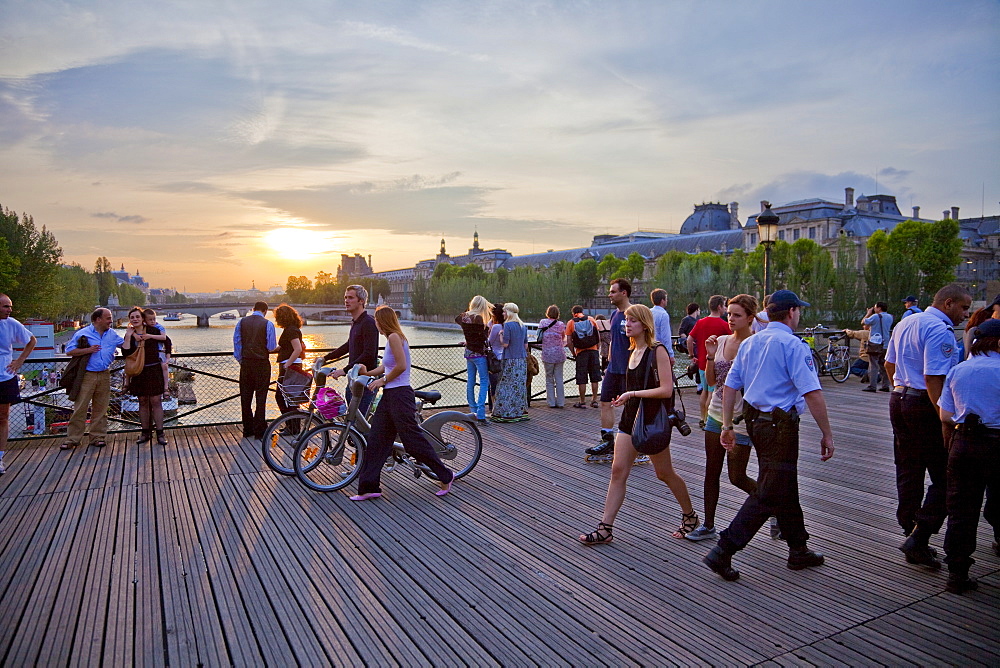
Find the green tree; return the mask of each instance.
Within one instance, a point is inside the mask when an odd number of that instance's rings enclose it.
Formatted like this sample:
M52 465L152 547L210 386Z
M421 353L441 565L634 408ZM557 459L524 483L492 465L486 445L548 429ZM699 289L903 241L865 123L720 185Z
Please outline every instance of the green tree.
M97 290L98 304L107 305L110 294L116 294L117 280L112 274L113 269L108 258L102 256L96 259L94 273L97 283Z
M631 252L627 259L620 263L611 276L612 279L617 278L624 278L630 281L635 281L642 278L645 270L645 259L637 252Z
M20 265L20 260L9 252L9 246L5 237L0 236L0 291L8 295L17 288L17 282Z
M59 297L55 309L50 315L55 319L84 319L85 315L91 312L97 303L97 282L95 276L86 270L77 263L67 266L60 266L57 272L56 279L58 287Z
M597 260L591 258L587 258L575 264L573 270L574 278L576 283L578 296L579 301L584 304L593 298L600 285L600 279Z
M598 264L598 273L603 281L608 281L618 270L623 261L619 259L612 253L607 253Z
M313 288L312 283L306 276L289 276L286 285L286 294L289 300L295 303L310 303Z
M117 285L115 292L119 300L119 304L131 306L145 306L146 302L146 295L136 286L126 283L121 283Z
M787 286L819 310L824 311L829 307L829 290L833 280L834 270L832 259L829 252L814 241L804 238L800 238L790 245L789 252L790 265L788 271Z
M0 207L0 237L6 241L6 261L0 260L8 277L4 280L9 286L7 292L21 315L27 317L39 316L51 312L57 300L57 289L56 274L62 252L53 234L43 226L40 231L36 227L33 218L26 214L19 216L16 212ZM17 258L16 268L9 258Z
M859 317L863 311L861 308L862 287L857 268L857 247L847 236L841 236L838 240L838 246L831 287L830 314L836 327L857 329Z

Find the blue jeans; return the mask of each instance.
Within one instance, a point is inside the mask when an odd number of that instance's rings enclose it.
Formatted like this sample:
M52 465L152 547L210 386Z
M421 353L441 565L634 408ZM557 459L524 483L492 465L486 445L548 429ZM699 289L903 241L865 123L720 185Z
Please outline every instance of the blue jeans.
M478 419L485 420L486 415L485 410L490 384L488 378L488 364L486 356L482 357L466 358L467 366L467 402ZM475 389L478 377L479 387L477 402Z

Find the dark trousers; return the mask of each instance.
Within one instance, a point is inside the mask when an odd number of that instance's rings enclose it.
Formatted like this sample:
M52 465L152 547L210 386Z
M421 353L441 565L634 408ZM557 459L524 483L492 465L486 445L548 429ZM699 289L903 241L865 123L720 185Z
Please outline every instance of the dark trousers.
M978 525L985 492L997 493L1000 483L1000 436L987 436L985 432L973 433L959 430L952 441L947 464L947 505L948 521L944 545L949 572L967 575L969 568L975 561L971 556L975 550Z
M795 416L775 423L765 416L756 416L757 411L748 406L745 410L747 417L748 431L758 458L759 472L756 491L749 495L729 527L720 533L719 547L728 554L732 554L745 547L770 516L775 515L790 549L805 548L809 536L804 526L804 519L798 496L797 467L799 436L799 416Z
M877 353L873 353L869 352L869 388L875 389L879 382L884 389L890 387L890 381L886 372L885 365L885 350L883 346L881 351Z
M239 387L240 391L243 432L243 437L259 439L263 437L266 427L265 411L267 391L270 380L271 366L269 360L245 360L240 363Z
M932 534L939 532L946 516L946 481L947 453L944 446L940 419L927 394L901 393L894 391L890 395L889 412L894 434L894 455L897 491L897 521L907 536L918 526L920 534L917 538L925 542ZM925 473L930 475L930 484L924 493Z
M405 450L420 463L428 466L441 482L448 483L454 475L442 462L416 420L415 397L411 386L384 389L382 398L373 417L359 477L358 494L381 492L380 477L383 466L391 453L394 442L398 436Z

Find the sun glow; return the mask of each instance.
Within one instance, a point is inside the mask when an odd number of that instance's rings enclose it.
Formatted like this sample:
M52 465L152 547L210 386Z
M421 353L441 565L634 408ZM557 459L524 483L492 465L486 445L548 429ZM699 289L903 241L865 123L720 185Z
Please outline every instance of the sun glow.
M328 235L322 232L298 228L277 228L269 232L264 237L264 244L280 257L287 259L294 259L328 252L332 247L331 240Z

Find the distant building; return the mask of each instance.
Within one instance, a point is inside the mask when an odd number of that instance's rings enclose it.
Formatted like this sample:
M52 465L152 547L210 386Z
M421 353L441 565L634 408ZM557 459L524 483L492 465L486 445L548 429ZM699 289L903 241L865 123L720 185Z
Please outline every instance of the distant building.
M135 275L130 275L125 269L124 264L122 264L120 270L110 272L116 280L118 284L128 284L138 288L145 293L148 293L149 289L149 285L137 271Z
M341 263L337 272L337 281L344 284L354 278L358 278L372 274L371 263L371 258L370 254L366 260L361 254L356 254L352 257L346 254L341 254Z
M591 258L599 262L609 253L623 260L635 251L644 258L648 274L652 272L658 259L667 252L678 251L689 254L704 252L728 255L738 248L751 253L759 243L755 214L749 217L745 225L740 224L737 201L726 205L718 202L696 205L677 233L638 230L621 235L603 234L594 236L590 246L515 256L503 249L484 250L480 248L478 231L474 234L472 246L466 254L454 256L447 253L444 238L436 257L418 262L413 268L367 273L362 276L389 280L392 291L388 303L401 310L410 308L414 281L429 278L440 263L462 267L474 262L490 274L501 268L512 270L520 266L547 267L562 261L577 262ZM771 207L779 219L778 239L793 243L803 237L824 246L836 258L840 238L847 237L856 245L859 272L867 261L866 240L877 230L892 231L899 223L909 219L932 222L920 217L920 207L913 207L911 216L901 214L894 196L881 194L859 197L855 203L853 188L847 187L843 203L820 198L805 199ZM956 270L957 280L967 285L976 299L984 298L988 286L995 286L1000 278L1000 216L960 219L958 207L942 212L942 217L958 220L963 243L962 258ZM359 254L343 256L338 278L345 267L370 267Z

